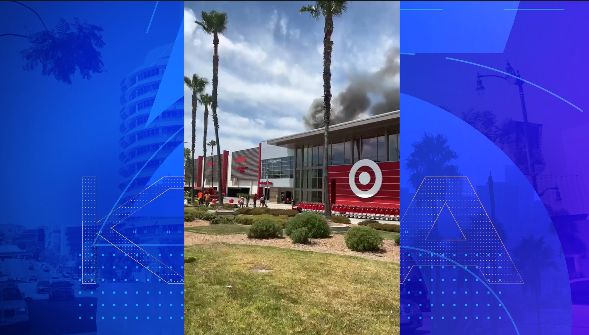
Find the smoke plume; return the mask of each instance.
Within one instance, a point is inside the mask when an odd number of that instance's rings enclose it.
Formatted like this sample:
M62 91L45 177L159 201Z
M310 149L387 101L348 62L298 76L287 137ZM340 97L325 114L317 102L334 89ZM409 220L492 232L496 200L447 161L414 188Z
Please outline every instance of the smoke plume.
M393 48L388 50L383 67L372 73L368 73L354 76L346 89L338 94L332 99L331 124L335 124L353 120L360 117L380 114L393 111L399 109L399 85L395 78L399 73L399 48ZM318 98L313 101L304 120L306 128L311 129L319 128L324 126L323 117L323 98ZM376 97L373 102L370 98L370 96Z

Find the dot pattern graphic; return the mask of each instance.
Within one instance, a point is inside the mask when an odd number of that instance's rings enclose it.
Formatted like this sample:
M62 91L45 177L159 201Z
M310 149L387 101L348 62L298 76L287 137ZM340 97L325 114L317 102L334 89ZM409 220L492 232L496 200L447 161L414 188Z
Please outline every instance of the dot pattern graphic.
M454 177L425 177L401 219L401 235L402 245L415 248L415 250L405 250L401 252L401 277L404 282L415 266L449 266L454 264L449 259L459 264L470 267L479 271L486 282L490 284L522 284L523 280L504 245L469 179L464 175ZM442 240L429 238L439 216L443 209L447 209L464 238L459 240Z

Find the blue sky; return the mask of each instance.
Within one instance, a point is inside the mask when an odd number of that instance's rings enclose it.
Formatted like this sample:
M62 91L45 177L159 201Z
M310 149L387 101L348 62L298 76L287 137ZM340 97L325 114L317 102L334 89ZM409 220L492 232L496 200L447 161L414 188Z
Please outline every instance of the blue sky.
M298 8L313 2L185 2L184 16L185 74L190 76L193 72L212 80L212 37L207 35L194 22L202 11L216 10L228 13L228 29L220 40L219 109L221 145L223 149L234 150L256 146L260 141L305 130L303 120L313 100L322 96L322 59L323 21L313 19L307 14L300 14ZM384 66L386 54L399 46L399 2L349 2L348 9L344 15L335 19L334 44L332 59L332 92L334 96L345 89L352 78L377 71ZM190 142L190 93L185 87L185 141ZM197 139L202 137L202 120L197 125ZM398 87L398 74L393 80ZM377 102L378 98L371 96L372 102ZM202 106L197 113L202 117ZM214 133L208 132L211 139Z

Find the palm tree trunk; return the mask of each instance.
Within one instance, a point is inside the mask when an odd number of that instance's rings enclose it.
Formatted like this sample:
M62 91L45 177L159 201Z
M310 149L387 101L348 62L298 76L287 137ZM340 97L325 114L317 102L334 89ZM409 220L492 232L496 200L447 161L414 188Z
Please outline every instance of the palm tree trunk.
M196 136L195 132L196 124L196 109L197 99L196 92L193 88L192 101L192 121L191 126L192 134L191 149L192 147L191 154L191 186L190 184L191 190L191 205L194 205L194 193L195 171L195 165L194 158L195 146Z
M213 42L214 46L213 65L212 108L213 119L215 131L215 135L217 147L218 169L218 180L219 200L219 204L223 206L223 196L222 191L223 187L222 182L222 159L220 151L220 146L218 130L219 127L217 111L217 98L218 76L218 67L219 63L218 48L219 40L218 35L215 31Z
M204 171L206 167L206 156L207 158L206 149L206 142L208 127L208 104L205 104L204 121L203 142L203 156L204 156L203 160L203 164L202 183L201 185L203 192L205 188L204 181L205 183L205 175Z
M333 18L332 14L329 10L325 15L324 38L324 53L323 57L324 65L323 73L324 101L324 135L322 179L324 212L325 216L329 218L331 217L331 198L328 191L328 161L329 131L331 108L331 86L330 82L331 78L331 74L330 70L331 62L332 45L331 36L333 32Z

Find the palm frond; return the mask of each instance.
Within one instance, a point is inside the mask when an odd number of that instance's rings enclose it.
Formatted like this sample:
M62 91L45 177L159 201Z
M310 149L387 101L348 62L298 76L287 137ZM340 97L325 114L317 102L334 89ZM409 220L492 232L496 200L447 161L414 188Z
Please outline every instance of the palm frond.
M213 10L209 12L201 11L201 21L194 21L203 28L203 30L209 34L216 33L224 33L227 27L227 14L223 12L218 12Z
M192 82L190 78L186 76L184 76L184 81L186 85L188 88L192 89Z
M320 12L318 7L317 6L309 5L308 6L304 6L300 8L300 12L303 13L309 13L313 18L318 19L320 15Z

